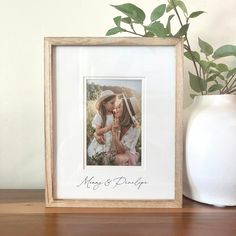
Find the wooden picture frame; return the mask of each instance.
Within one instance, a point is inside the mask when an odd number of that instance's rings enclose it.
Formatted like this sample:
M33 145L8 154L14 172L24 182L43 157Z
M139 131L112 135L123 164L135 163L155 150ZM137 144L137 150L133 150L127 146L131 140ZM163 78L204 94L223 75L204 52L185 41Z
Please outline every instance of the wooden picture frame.
M183 81L183 39L171 38L166 39L152 38L112 38L102 37L100 38L45 38L45 145L46 167L46 207L129 208L178 208L182 206L182 154L183 150L182 131ZM120 118L113 116L112 125L104 124L104 134L96 137L103 138L109 147L114 147L108 163L104 161L108 152L99 152L97 148L94 155L89 156L89 148L93 140L89 118L94 117L89 114L88 104L92 104L92 112L97 105L99 110L108 90L115 94L114 105L118 109L119 98L126 105L134 108L134 104L130 106L132 98L138 99L134 95L139 96L139 102L140 119L138 124L137 118L128 129L122 127ZM139 141L139 153L131 151L130 147L125 145L122 138L128 133L130 127L141 130L135 145L136 150ZM131 113L130 117L138 115L133 110L124 112L122 107L123 116ZM91 86L95 84L98 90L96 99L90 95L96 90ZM95 126L94 137L102 126L100 124ZM120 159L119 144L125 153ZM118 120L118 131L114 127L114 120ZM122 137L117 138L117 132L124 132ZM107 137L112 137L110 144ZM104 146L98 146L106 144L96 144L99 148ZM119 140L116 144L114 136ZM107 123L108 115L105 115ZM110 114L108 109L106 114ZM118 91L119 95L114 92Z

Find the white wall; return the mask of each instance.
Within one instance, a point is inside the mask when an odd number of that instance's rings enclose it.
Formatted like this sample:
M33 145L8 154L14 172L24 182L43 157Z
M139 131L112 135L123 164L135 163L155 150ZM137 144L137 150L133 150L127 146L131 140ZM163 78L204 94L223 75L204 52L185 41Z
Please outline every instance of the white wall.
M48 36L104 36L106 31L113 26L112 18L120 14L108 4L120 4L131 2L143 8L146 13L150 13L153 8L163 1L153 0L86 0L0 0L0 122L0 188L44 188L44 144L43 121L43 86L44 72L43 37ZM216 47L225 44L236 44L236 29L235 25L236 19L235 11L236 7L236 0L221 1L201 0L196 1L186 0L189 10L203 10L209 13L195 20L190 30L190 41L195 48L198 36L210 42ZM188 96L188 85L186 81L185 86L185 106L191 102ZM185 70L190 69L190 64L186 62Z

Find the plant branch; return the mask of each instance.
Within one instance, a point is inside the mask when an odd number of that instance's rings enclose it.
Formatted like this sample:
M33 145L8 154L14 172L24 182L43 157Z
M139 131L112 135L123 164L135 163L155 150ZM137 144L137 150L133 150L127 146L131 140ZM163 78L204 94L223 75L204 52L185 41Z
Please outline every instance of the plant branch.
M236 88L234 89L229 91L230 94L236 92Z
M201 71L202 73L202 69L200 65L199 66L199 76L201 77L202 76Z
M206 82L207 75L206 74L206 70L205 72L202 68L202 77L205 82ZM205 92L206 96L208 94L207 89L207 87ZM202 67L200 66L199 64L200 68Z
M132 31L127 30L123 28L122 29L121 27L122 31L133 34L139 36L143 37L146 36L135 32L134 30L134 32Z
M188 50L190 54L193 62L196 73L197 76L200 77L199 74L196 63L194 56L193 56L191 47L187 36L187 32L186 31L185 37L187 44L188 48L187 52ZM174 7L174 10L176 14L178 19L181 26L182 28L183 24L178 11L176 6L173 0L171 0L172 3ZM203 95L203 90L202 85L200 81L201 80L197 80L199 81L199 86L201 90L201 94Z
M137 35L137 33L134 28L133 24L132 23L130 24L131 28L136 35Z
M228 86L231 82L234 77L234 75L232 75L230 79L227 81L225 86L221 89L221 93L225 92L225 90L226 90ZM236 80L234 80L230 87L230 89L231 89L235 81Z
M230 86L229 90L235 87L236 86L234 86L236 82L236 78L235 77L231 85ZM233 75L233 77L234 77L234 76Z
M183 24L179 14L177 10L177 8L173 0L171 0L172 3L174 7L174 10L177 16L181 26L183 26Z
M226 80L226 85L225 85L227 93L229 93L229 88Z

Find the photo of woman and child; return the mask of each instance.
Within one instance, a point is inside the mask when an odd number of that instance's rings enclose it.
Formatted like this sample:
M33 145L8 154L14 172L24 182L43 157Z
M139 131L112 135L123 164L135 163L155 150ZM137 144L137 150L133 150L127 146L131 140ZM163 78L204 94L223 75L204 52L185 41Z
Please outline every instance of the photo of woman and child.
M87 165L106 165L129 166L136 166L141 165L141 128L140 123L141 115L141 104L135 96L126 96L124 87L122 88L124 92L118 94L112 91L113 86L109 89L101 90L107 86L100 87L100 89L98 98L93 102L93 106L95 106L95 113L94 115L87 124L87 135L90 133L91 138L87 139ZM87 122L88 122L88 115L91 116L88 111L87 107ZM113 90L117 90L117 87Z

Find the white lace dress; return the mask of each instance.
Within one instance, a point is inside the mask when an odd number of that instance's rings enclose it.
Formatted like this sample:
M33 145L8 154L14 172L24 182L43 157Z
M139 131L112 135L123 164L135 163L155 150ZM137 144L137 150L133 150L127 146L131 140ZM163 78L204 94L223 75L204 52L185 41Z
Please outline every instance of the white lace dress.
M124 146L126 150L126 152L125 153L128 158L128 162L127 165L129 165L133 166L137 165L139 158L140 160L139 152L136 151L136 148L135 148L141 133L141 128L139 127L135 127L131 126L124 136L122 137L121 141Z
M127 152L128 150L131 153L136 155L137 153L135 147L139 138L141 132L141 128L139 127L134 127L132 125L124 135L121 140L121 142L124 146Z
M88 148L88 156L91 157L103 152L107 152L106 153L111 150L112 142L112 135L111 131L109 131L104 134L105 142L105 144L99 144L95 138L94 137ZM100 114L97 113L93 119L92 122L92 126L95 130L97 125L101 126L102 122L102 118ZM113 121L113 115L111 114L106 116L106 125L104 126L112 125Z

